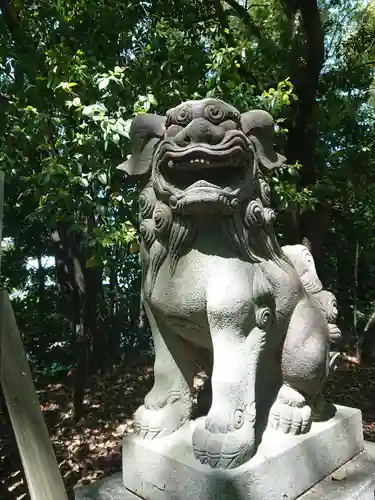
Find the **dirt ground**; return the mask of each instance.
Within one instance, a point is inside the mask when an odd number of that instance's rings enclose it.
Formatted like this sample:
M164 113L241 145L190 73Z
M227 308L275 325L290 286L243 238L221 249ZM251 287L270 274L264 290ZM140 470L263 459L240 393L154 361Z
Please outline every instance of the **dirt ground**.
M59 465L70 497L75 484L88 484L104 476L109 475L121 469L121 440L124 435L133 433L132 414L141 403L144 396L152 385L153 377L152 366L148 359L134 364L119 367L111 377L96 380L86 394L85 401L85 415L79 424L75 425L72 419L71 392L68 379L63 383L46 384L38 389L41 404L51 435ZM341 364L331 378L326 390L328 400L338 404L360 408L363 413L365 439L375 442L375 367L363 367L351 364ZM0 415L0 500L28 500L29 498L17 450L11 430L4 422Z

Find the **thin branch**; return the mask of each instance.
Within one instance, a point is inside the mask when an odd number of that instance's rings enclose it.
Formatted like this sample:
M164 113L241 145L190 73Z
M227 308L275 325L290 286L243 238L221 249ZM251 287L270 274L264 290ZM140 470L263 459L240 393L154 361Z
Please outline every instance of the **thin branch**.
M9 0L0 0L0 10L14 43L16 50L16 57L19 59L23 58L25 60L33 61L33 64L28 64L29 76L34 80L38 71L44 75L48 73L45 62L45 54L39 51L35 42L32 37L23 29L22 20L17 10Z
M331 40L326 52L326 58L328 58L330 54L334 44L336 40L335 39L341 29L342 31L342 27L344 23L347 19L355 10L356 9L352 9L352 10L344 14L344 15L340 21L336 23L335 29L333 34L332 35Z
M356 341L356 346L355 344L356 352L356 357L360 360L360 341L357 326L358 321L357 304L357 298L358 276L359 252L359 243L357 239L356 246L355 258L354 267L354 295L353 300L354 304L353 317L353 324L354 334Z
M0 0L0 9L4 18L6 24L13 38L15 39L19 37L19 31L21 23L19 16L15 8L11 5L9 1L5 0Z
M233 10L239 18L241 18L246 26L251 29L252 33L259 38L263 37L262 36L261 30L259 26L255 24L252 18L247 10L235 0L224 0Z
M227 14L222 4L221 0L212 0L213 6L215 10L217 17L225 35L230 46L235 46L236 44L233 34L231 30L230 25ZM257 85L257 80L253 74L244 66L238 57L235 62L239 65L238 71L244 80L250 80L253 84Z
M364 66L371 65L375 65L375 60L371 60L366 62L365 62L358 65L352 67L352 69L356 69L360 68Z

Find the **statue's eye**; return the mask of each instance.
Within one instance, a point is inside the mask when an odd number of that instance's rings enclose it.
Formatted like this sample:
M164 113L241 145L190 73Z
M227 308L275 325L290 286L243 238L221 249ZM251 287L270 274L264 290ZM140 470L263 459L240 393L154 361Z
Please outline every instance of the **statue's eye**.
M173 122L178 125L183 126L187 125L192 119L192 110L190 106L184 106L174 110L173 117Z
M225 116L225 113L219 106L212 104L205 107L204 114L207 119L214 123L218 123L222 122Z

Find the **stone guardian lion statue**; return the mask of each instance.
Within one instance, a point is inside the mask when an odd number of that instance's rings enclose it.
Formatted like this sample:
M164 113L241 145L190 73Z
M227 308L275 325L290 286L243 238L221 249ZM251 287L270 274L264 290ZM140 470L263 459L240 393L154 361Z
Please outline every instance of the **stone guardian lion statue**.
M145 180L139 200L139 219L141 239L140 260L142 271L142 301L152 332L155 349L154 385L135 415L135 430L140 437L151 439L172 434L191 418L193 379L200 354L212 356L212 404L205 418L198 421L191 438L195 457L213 468L234 468L249 460L255 454L263 432L267 426L285 433L299 434L309 432L312 420L312 409L320 395L328 374L330 343L328 324L318 304L306 290L296 269L278 244L273 227L274 213L270 208L270 189L263 175L264 170L281 166L286 160L273 149L273 119L266 111L254 110L241 114L237 109L221 100L207 98L202 100L188 101L168 111L165 117L152 114L135 116L131 127L132 155L120 168L130 175Z

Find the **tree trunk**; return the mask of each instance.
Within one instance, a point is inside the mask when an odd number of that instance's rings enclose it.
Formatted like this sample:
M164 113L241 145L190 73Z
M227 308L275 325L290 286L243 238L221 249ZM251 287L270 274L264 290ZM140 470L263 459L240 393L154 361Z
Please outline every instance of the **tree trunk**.
M84 393L88 374L89 352L89 345L84 325L84 304L86 287L77 243L68 232L68 224L60 222L56 231L52 234L55 250L56 267L57 279L65 301L68 305L69 311L71 328L73 349L76 358L73 373L74 386L73 390L74 418L77 422L82 416Z
M39 255L37 258L38 270L37 268L38 288L38 303L39 317L41 322L45 321L44 320L44 309L45 287L45 270L43 266L42 259L43 258Z
M315 160L315 153L317 141L316 102L318 91L319 76L324 62L324 32L321 21L317 0L288 0L284 2L286 11L293 23L297 14L301 16L301 28L305 35L305 42L302 53L304 54L302 65L295 61L291 61L291 80L294 85L294 90L298 98L296 106L296 113L289 129L286 151L286 155L290 163L299 162L302 166L300 173L300 187L312 186L316 183L318 176ZM308 246L315 260L318 270L321 264L324 235L328 223L327 214L323 206L319 206L313 211L308 211L300 215L298 236L299 240Z

